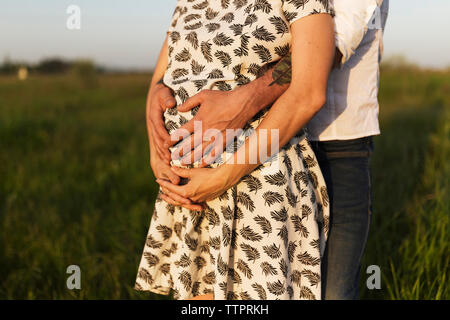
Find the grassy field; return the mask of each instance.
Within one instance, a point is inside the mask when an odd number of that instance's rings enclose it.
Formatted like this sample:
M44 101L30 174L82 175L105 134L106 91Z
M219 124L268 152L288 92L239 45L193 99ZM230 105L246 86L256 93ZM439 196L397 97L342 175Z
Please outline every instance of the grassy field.
M165 297L136 292L132 289L150 218L157 188L148 163L148 151L144 119L144 102L150 75L101 75L86 87L81 79L73 76L33 76L23 83L11 77L0 77L0 299L160 299ZM449 251L450 109L450 73L388 68L384 70L381 82L381 122L383 134L377 137L373 161L374 215L362 272L361 291L363 299L449 299ZM382 272L382 290L365 290L367 265L380 265ZM82 290L69 291L66 287L66 267L75 264L82 269Z

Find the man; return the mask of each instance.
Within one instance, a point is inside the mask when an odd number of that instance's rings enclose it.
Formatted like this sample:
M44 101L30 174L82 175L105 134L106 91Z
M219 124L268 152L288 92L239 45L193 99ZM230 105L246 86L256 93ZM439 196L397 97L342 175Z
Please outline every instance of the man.
M379 134L378 115L378 99L379 64L382 51L382 36L388 13L388 0L337 0L334 4L335 9L336 41L337 50L336 65L329 78L327 97L327 103L308 124L309 139L316 154L327 184L331 205L331 223L328 241L322 267L323 299L357 299L361 258L366 244L371 216L371 194L369 160L372 150L372 136ZM226 129L240 129L258 112L275 101L289 87L289 57L286 57L258 79L231 92L205 91L189 99L182 105L178 107L179 111L187 111L200 105L195 118L180 128L194 134L194 121L202 121L202 130L218 129L225 135ZM162 115L165 109L174 107L176 103L170 90L161 83L150 93L147 114L148 128L152 133L160 157L169 163L171 157L168 148L179 141L171 138L165 130ZM186 205L178 195L167 193L170 203L178 205ZM191 150L199 146L191 139ZM178 137L179 130L171 136ZM201 142L205 148L208 143Z

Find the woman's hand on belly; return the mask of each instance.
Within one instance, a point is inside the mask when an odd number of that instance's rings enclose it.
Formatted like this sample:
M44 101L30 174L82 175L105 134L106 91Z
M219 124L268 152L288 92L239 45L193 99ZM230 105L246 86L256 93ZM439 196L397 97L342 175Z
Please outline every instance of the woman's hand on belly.
M157 153L151 154L151 166L154 174L158 181L166 181L172 184L177 185L181 182L180 176L175 173L171 169L170 165L161 160L161 159ZM203 209L203 206L192 202L192 201L185 197L183 197L178 194L171 191L166 188L162 187L161 190L162 191L161 198L168 203L177 206L181 206L186 208L190 210L199 211Z
M163 188L183 198L187 198L196 203L204 203L220 196L235 184L235 179L229 174L224 172L220 167L212 169L208 168L199 168L189 169L176 167L172 167L172 172L181 177L189 179L185 185L178 185L163 179L157 179L158 184Z

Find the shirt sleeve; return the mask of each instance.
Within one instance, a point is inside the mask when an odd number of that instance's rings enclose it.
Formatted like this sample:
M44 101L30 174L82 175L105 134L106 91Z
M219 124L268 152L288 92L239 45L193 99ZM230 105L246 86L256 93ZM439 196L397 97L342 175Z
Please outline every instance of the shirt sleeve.
M379 4L384 0L334 0L335 19L336 46L342 54L342 64L349 60L355 52L368 30L368 25L372 18Z
M331 0L282 0L282 9L286 19L290 25L296 21L302 18L313 14L326 13L334 15L334 12Z
M170 24L168 29L168 33L171 33L177 25L178 21L182 15L186 12L187 8L184 7L181 0L177 0L177 5L175 9L174 10Z

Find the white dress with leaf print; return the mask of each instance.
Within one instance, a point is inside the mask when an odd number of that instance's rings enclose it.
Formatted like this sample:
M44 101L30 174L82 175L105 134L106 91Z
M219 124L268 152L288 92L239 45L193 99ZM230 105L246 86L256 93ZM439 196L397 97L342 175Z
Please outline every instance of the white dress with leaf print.
M328 231L329 205L326 187L315 156L302 130L273 157L218 198L207 203L207 211L197 212L168 204L159 197L157 199L136 280L135 289L167 294L172 290L176 299L187 299L212 292L215 299L321 299L320 263ZM178 0L169 33L169 64L163 82L174 90L178 104L204 89L219 90L231 90L256 79L261 67L277 61L289 52L291 36L288 25L310 14L331 13L332 9L326 0ZM165 112L165 126L171 133L192 118L198 110L182 113L173 108ZM266 114L264 110L249 123L248 128L256 128ZM236 149L235 145L227 150L231 153Z

